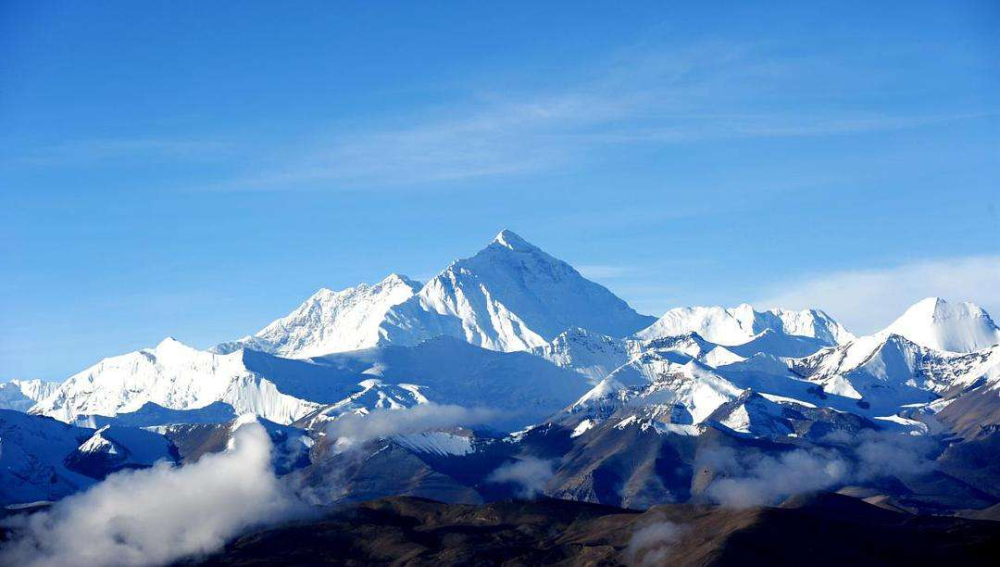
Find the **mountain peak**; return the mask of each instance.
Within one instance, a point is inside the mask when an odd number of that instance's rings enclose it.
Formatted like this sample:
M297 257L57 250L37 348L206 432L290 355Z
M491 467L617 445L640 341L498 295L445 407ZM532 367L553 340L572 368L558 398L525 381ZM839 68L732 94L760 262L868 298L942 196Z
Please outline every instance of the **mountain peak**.
M950 307L947 301L939 297L928 297L917 302L907 309L907 312L926 314L933 316L933 314L939 310L946 310Z
M337 291L322 287L288 315L272 322L252 336L221 344L213 348L214 353L226 354L244 348L265 352L287 358L305 358L375 346L379 338L378 327L389 308L408 299L421 287L419 283L399 274L393 273L373 285L362 284Z
M173 337L169 336L160 341L153 349L143 349L153 354L158 357L187 357L194 353L202 352L197 349L181 342Z
M622 300L600 285L586 279L569 264L550 255L505 228L488 246L471 257L456 261L432 279L411 299L390 309L381 330L385 342L409 345L440 335L460 338L483 348L505 351L526 350L543 346L568 328L581 327L600 334L616 337L629 335L653 322L653 318L638 314Z
M375 285L395 285L404 284L413 287L419 287L421 283L404 275L392 272L377 284Z
M189 349L191 348L171 336L168 336L161 341L156 345L155 350L159 351L173 349L177 349L181 348L185 349Z
M538 248L531 244L509 229L502 229L497 235L492 242L510 250L516 251L534 250Z
M897 334L923 347L954 352L970 352L992 346L1000 342L1000 331L987 312L974 303L964 302L950 303L938 297L930 297L917 302L905 311L902 316L881 332L887 334Z

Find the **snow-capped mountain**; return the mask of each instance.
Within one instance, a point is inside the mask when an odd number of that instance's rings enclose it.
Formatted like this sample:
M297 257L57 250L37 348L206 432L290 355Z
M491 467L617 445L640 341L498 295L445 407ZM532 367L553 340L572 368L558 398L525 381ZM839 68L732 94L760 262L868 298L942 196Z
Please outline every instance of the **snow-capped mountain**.
M356 381L336 381L313 365L243 350L224 355L197 350L169 337L155 347L106 359L66 380L55 392L31 409L32 414L48 415L65 422L73 422L80 416L114 416L120 413L135 412L151 401L164 408L179 410L198 410L217 402L229 403L237 415L251 413L279 423L289 423L327 403L341 399L351 392Z
M388 345L300 361L248 350L222 355L189 347L169 338L155 347L109 358L69 378L50 396L32 408L30 413L50 416L68 423L102 425L106 423L160 425L168 418L177 423L200 423L230 419L232 415L252 414L282 425L304 420L317 423L350 412L407 407L429 401L472 408L490 408L498 412L491 425L503 428L523 426L554 413L587 390L586 377L526 353L503 353L477 347L451 337L438 337L413 346ZM121 422L109 419L121 415Z
M808 357L790 361L789 365L795 373L821 385L825 392L858 400L862 407L893 413L904 405L932 401L952 388L968 386L994 373L996 341L991 342L992 332L996 327L986 312L971 303L953 304L932 297L917 303L886 329L870 336L859 337L840 346L824 349ZM982 344L979 350L965 351Z
M675 308L657 320L636 313L613 294L511 232L505 231L476 256L455 262L423 287L401 276L337 292L322 289L293 312L251 336L204 352L168 338L157 346L102 360L50 391L40 382L13 382L0 387L0 399L30 414L0 413L0 471L0 500L9 502L63 497L118 469L147 466L163 458L191 462L206 453L224 450L237 427L254 419L266 428L275 444L275 469L318 491L336 484L338 492L322 502L406 493L468 501L511 494L490 486L489 471L526 457L554 462L546 494L639 506L692 497L706 486L699 451L731 446L754 455L820 447L821 452L852 437L896 431L959 442L972 457L947 453L954 462L948 475L926 485L939 489L989 492L995 478L976 469L982 445L1000 439L1000 332L986 313L974 305L921 301L883 332L856 338L821 310L756 312L751 306ZM439 410L450 416L446 426L401 431L382 425L408 409L417 422ZM340 445L359 419L385 433ZM331 473L347 482L329 483Z
M271 323L255 334L235 341L218 345L213 350L218 353L226 354L245 348L277 355L286 358L305 358L375 346L379 340L379 328L389 308L407 300L421 287L419 283L397 274L391 274L383 280L373 285L362 284L339 291L322 288L288 315Z
M899 318L880 333L882 335L895 334L904 337L921 346L935 350L965 353L983 349L1000 343L1000 329L982 308L970 302L949 303L942 299L931 297L923 300L913 305Z
M386 341L397 344L415 344L422 340L443 335L456 337L483 348L509 352L541 347L567 329L578 327L613 337L622 337L633 333L652 323L654 319L637 313L624 302L602 286L586 279L567 263L554 258L510 231L505 229L484 249L471 258L456 261L429 282L413 297L389 310L381 330Z
M822 346L841 344L855 338L846 329L822 311L811 309L800 311L773 309L762 312L755 311L751 305L743 304L734 308L712 307L683 307L671 309L654 323L636 334L638 338L647 340L696 332L709 341L726 346L739 345L749 342L765 331L771 330L782 335L813 338Z
M0 409L8 409L20 411L27 411L32 406L55 391L59 384L36 379L30 380L13 379L5 383L0 383Z

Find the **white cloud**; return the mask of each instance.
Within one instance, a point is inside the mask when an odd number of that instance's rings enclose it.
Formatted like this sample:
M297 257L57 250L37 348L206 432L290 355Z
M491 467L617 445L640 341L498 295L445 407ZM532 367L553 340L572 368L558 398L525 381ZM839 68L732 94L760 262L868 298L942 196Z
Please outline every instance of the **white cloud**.
M795 309L813 307L822 309L835 318L856 334L870 333L885 327L903 313L907 307L924 298L934 296L951 301L971 301L980 305L995 316L1000 312L1000 255L988 255L929 260L880 269L840 271L782 284L764 294L766 298L752 303L760 307L781 307Z
M493 483L509 483L517 486L517 495L522 498L531 498L542 493L547 482L554 476L553 461L539 459L531 457L526 457L516 461L500 466L487 477L486 481Z
M380 409L364 415L354 414L343 415L327 427L326 432L329 436L348 439L352 444L372 439L396 435L420 432L462 425L469 426L484 423L497 416L495 411L481 408L466 408L455 405L442 405L427 403L404 409L391 410L387 409Z
M634 532L624 553L626 564L632 566L651 566L668 564L667 560L670 554L671 548L687 531L685 527L666 520L662 520L642 527Z
M907 478L927 474L936 467L932 459L935 442L927 437L889 431L867 430L852 434L839 430L827 436L824 440L837 448L797 449L773 456L736 451L732 448L722 447L706 451L699 455L696 468L715 471L718 475L705 490L705 496L724 506L738 508L778 504L782 499L798 494L831 489L850 482L864 482L880 478Z
M741 508L774 504L791 495L830 488L848 478L850 469L848 463L834 454L796 450L775 457L767 456L741 456L729 448L721 448L701 455L698 467L705 467L724 472L727 476L715 479L705 490L706 495L723 506Z
M300 510L298 501L286 492L271 470L271 442L263 427L255 423L241 427L235 434L233 446L224 453L205 456L196 463L177 468L162 463L150 469L115 474L89 490L60 501L50 510L8 522L19 535L0 552L0 564L21 564L31 566L160 565L188 556L208 553L221 548L228 539L253 526L286 518Z

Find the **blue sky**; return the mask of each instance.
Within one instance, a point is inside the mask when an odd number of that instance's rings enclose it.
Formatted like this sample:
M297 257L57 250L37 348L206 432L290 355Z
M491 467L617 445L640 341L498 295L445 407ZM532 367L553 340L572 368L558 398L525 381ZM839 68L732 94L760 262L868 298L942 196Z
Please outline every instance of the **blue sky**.
M321 287L342 288L398 271L419 279L430 277L454 258L473 254L505 226L580 269L649 314L682 304L817 305L862 333L886 324L903 306L928 294L973 301L1000 312L1000 9L995 2L719 3L446 3L222 3L40 2L9 0L0 7L0 377L62 378L103 357L155 344L166 334L202 348L255 331Z

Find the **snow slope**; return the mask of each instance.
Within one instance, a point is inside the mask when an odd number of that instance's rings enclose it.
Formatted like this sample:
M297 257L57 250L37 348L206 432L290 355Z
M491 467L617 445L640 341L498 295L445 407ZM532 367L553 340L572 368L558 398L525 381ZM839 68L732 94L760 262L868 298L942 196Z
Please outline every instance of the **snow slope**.
M386 404L393 400L405 406L425 400L444 405L456 405L468 408L487 408L495 412L495 417L486 424L501 430L510 431L542 420L562 409L585 393L590 387L585 376L571 370L558 367L543 359L524 352L503 353L478 347L456 338L445 336L427 340L415 346L390 345L356 352L334 354L314 360L318 364L334 366L344 372L379 380L372 392L379 399L379 394L386 394Z
M265 352L288 358L307 358L337 352L373 347L379 341L379 328L389 308L410 298L420 287L419 283L397 274L392 274L374 285L361 284L338 292L322 288L286 317L274 321L254 335L213 347L215 352L225 354L244 348Z
M923 300L913 305L899 318L880 333L881 335L894 334L902 336L923 347L939 350L965 353L983 349L1000 343L1000 330L985 310L975 304L966 302L956 303L949 303L942 299L931 297Z
M745 344L767 330L771 330L784 335L813 338L823 345L841 344L854 338L846 329L822 311L812 309L799 311L777 309L761 312L756 311L747 303L734 308L712 307L683 307L671 309L652 325L636 334L638 338L646 340L686 334L693 332L714 343L727 346Z
M384 339L390 343L410 345L441 335L456 337L483 348L501 351L521 351L543 346L565 330L576 327L614 337L623 337L649 325L655 319L639 314L605 288L586 279L568 264L549 255L508 230L504 230L484 249L472 257L454 262L440 274L431 280L413 297L389 310L381 329Z

